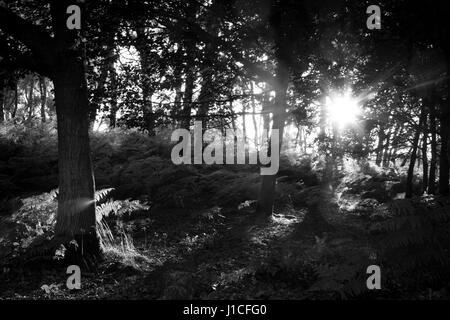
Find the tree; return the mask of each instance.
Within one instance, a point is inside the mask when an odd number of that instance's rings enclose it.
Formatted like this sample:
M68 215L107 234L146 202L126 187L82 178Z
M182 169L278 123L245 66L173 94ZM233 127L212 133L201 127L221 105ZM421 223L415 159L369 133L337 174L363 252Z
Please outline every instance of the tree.
M0 6L0 29L18 41L24 44L29 50L23 57L29 66L44 75L50 76L54 84L58 134L58 148L59 186L57 220L55 230L56 236L65 239L76 238L83 253L99 254L99 244L96 229L95 202L94 197L94 180L90 154L88 117L89 111L83 50L83 39L76 29L70 31L66 25L67 15L66 10L74 1L62 0L51 0L50 5L53 37L37 26L27 21L4 6ZM88 14L83 9L82 14Z

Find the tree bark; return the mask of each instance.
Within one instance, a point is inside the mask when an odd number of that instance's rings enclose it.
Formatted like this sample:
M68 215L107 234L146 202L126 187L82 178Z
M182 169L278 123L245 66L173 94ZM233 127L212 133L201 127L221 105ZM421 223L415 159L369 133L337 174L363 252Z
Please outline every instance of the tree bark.
M41 122L44 123L46 122L46 117L45 110L47 102L47 86L46 79L42 76L40 76L39 79L39 87L40 91L41 107L40 111L41 117Z
M3 79L0 79L0 123L3 123L5 119L5 114L4 107L6 103L5 94L5 87Z
M95 250L98 245L96 230L96 223L94 194L95 186L89 146L89 127L88 116L89 112L86 85L84 71L84 65L80 60L60 57L59 69L54 78L56 108L57 112L58 134L59 178L59 187L57 221L55 231L58 236L73 237L82 243L78 244L85 250L86 246Z
M66 26L66 10L70 1L65 0L51 1L52 24L56 42L55 47L53 78L57 118L58 144L59 188L57 218L55 229L56 236L66 238L74 238L78 243L81 255L97 255L100 248L96 228L95 201L94 195L95 187L90 151L89 132L89 107L85 71L84 54L79 40L77 31L68 30ZM86 15L86 11L81 10Z
M31 123L34 110L33 100L34 96L33 94L34 92L34 84L35 84L34 80L34 76L33 74L30 78L30 83L28 96L27 100L28 116L28 122Z
M375 162L377 166L380 166L382 162L383 150L384 150L383 145L386 135L384 131L385 130L384 125L380 125L379 127L378 138L378 144L376 150L376 160Z
M389 155L391 139L392 132L392 128L391 127L386 135L386 142L384 147L382 163L383 167L385 168L389 166ZM395 135L395 130L394 132L394 137Z
M254 129L254 142L257 150L259 150L258 133L258 127L256 117L256 105L254 93L254 85L252 80L250 83L251 92L252 98L251 96L252 112L252 118Z
M289 69L284 54L280 52L277 52L276 84L275 93L275 104L273 114L272 133L274 129L279 130L279 147L278 154L280 154L281 150L284 132L286 114L287 90L289 82ZM264 216L268 216L272 215L275 194L276 174L272 175L266 175L262 176L261 188L260 190L257 211ZM282 48L278 47L278 51L282 51Z
M421 130L425 117L425 109L423 105L422 104L421 110L418 127L416 130L413 141L412 150L409 165L406 184L406 189L405 198L410 198L412 197L413 189L413 178L415 162L417 157L417 152L418 146Z
M152 102L152 97L153 91L151 78L152 72L151 68L150 57L148 53L148 49L146 45L147 41L145 33L145 28L141 27L136 28L137 36L136 48L139 53L142 73L141 87L142 91L142 105L144 125L149 135L155 135L155 120L153 107Z
M428 150L428 115L426 111L425 110L424 122L423 126L424 124L422 143L422 151L421 149L422 158L423 176L422 174L423 186L423 192L427 192L428 188L428 154L427 156ZM426 105L425 108L427 107Z
M449 113L447 110L449 107L444 104L441 104L441 111L440 124L441 122L440 130L441 142L440 146L439 169L439 194L444 195L448 195L450 190L449 185L449 159L448 154L449 146L448 148L449 140L449 123L450 125Z
M198 99L198 111L199 119L203 121L204 128L208 120L207 115L208 115L210 107L213 102L214 97L213 80L213 72L211 67L206 67L202 72L202 85Z
M114 65L117 59L114 48L113 42L110 46L108 54L108 63L107 61L109 78L110 103L109 118L110 122L109 124L111 128L116 127L117 121L118 104L117 101L117 73Z
M433 89L431 99L429 106L430 116L430 122L431 142L431 152L430 167L428 187L428 194L435 194L436 190L435 189L436 169L437 161L437 151L436 132L437 128L436 127L436 108L435 103L436 101L435 96L435 92Z
M185 83L185 89L183 103L183 105L181 127L185 129L189 130L191 121L191 114L193 94L195 77L195 68L192 66L187 66L186 78Z
M11 119L15 119L18 108L18 98L19 100L18 91L18 83L16 83L14 90L14 108L11 114Z

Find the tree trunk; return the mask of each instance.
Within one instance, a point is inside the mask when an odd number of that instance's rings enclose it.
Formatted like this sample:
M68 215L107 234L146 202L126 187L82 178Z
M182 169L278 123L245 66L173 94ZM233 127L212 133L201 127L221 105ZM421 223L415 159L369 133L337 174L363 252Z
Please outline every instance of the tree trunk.
M266 85L264 88L262 103L262 112L263 126L263 130L266 130L266 132L270 132L270 119L271 105L270 96Z
M110 91L110 103L109 118L110 122L109 124L111 128L116 127L117 117L118 106L117 99L117 73L114 65L116 61L117 57L114 50L114 44L111 44L108 55L108 70L110 85L109 87Z
M5 101L6 101L5 97L4 82L1 78L0 81L0 123L3 123L5 119L4 105L6 104Z
M277 85L275 89L275 103L273 115L272 132L276 128L279 132L279 146L278 155L281 151L284 131L286 113L287 91L289 80L289 70L287 64L280 56L277 60L276 81ZM262 180L257 211L264 216L270 216L272 213L275 195L276 174L272 175L266 175L262 176Z
M17 83L16 83L14 91L14 108L12 112L11 113L11 119L15 119L18 108L18 98L19 100L18 92L18 88L19 84Z
M28 96L27 100L28 116L28 122L31 123L34 109L33 102L34 84L34 76L31 76L30 79L30 84Z
M208 118L207 118L212 101L214 99L213 78L213 72L210 67L206 67L202 72L202 85L198 99L198 115L200 120L203 121L203 125L205 128L208 121Z
M58 204L55 235L63 239L76 239L79 249L74 253L76 258L81 257L85 261L87 257L97 256L100 251L99 241L96 226L95 199L95 185L90 153L89 122L90 107L88 100L87 86L85 74L85 64L82 43L79 39L79 30L68 30L66 26L66 12L69 0L51 1L52 22L55 41L52 78L54 85L56 112L57 116L59 185ZM83 7L82 12L86 12Z
M176 67L174 72L175 84L175 92L174 105L171 111L172 121L173 125L177 126L179 119L178 117L180 114L182 106L182 100L183 96L182 87L183 82L182 75L182 71L181 67Z
M446 109L449 108L443 104L441 106L441 124L440 128L441 144L440 148L439 169L439 194L444 195L449 195L449 159L448 155L449 133L449 115Z
M427 192L428 186L428 158L427 154L428 150L428 121L427 112L424 117L424 127L423 131L422 148L421 152L422 156L423 176L422 175L423 185L423 192Z
M136 48L139 54L140 58L141 69L142 75L141 85L142 93L142 105L144 125L149 135L155 135L155 120L153 107L152 102L152 95L154 90L152 87L152 82L150 78L152 74L150 57L148 53L147 40L145 33L145 28L141 27L136 28L137 35L137 39Z
M47 85L45 77L39 76L39 84L41 103L41 107L40 111L41 115L41 122L44 123L46 122L46 116L45 111L47 100Z
M384 147L382 163L382 166L385 168L389 166L389 155L391 138L392 132L392 128L390 128L386 136L386 143ZM394 135L395 137L395 132Z
M409 165L407 177L406 188L405 198L410 198L412 197L413 189L413 178L415 162L416 161L418 145L420 136L421 128L425 118L425 108L422 104L418 127L416 130L413 141L412 150Z
M193 66L188 66L187 68L185 84L185 90L183 102L182 121L182 123L181 127L188 130L190 129L192 103L194 86L195 76L195 70Z
M243 132L244 144L247 145L247 137L246 120L246 102L242 103L242 121L243 125L242 128Z
M384 140L386 135L385 136L384 130L384 126L382 125L379 126L378 139L378 144L376 150L376 160L375 162L377 166L380 166L382 162L382 157L384 148L383 147Z
M84 72L84 63L78 59L61 57L54 77L55 99L57 115L58 135L59 179L59 186L57 220L55 231L56 236L73 237L77 240L82 253L88 251L95 253L98 249L98 240L96 230L96 222L94 193L95 189L93 171L91 162L89 138L89 123L88 119L89 111L86 82Z
M433 89L431 99L429 106L430 114L430 121L431 141L431 151L430 168L428 186L428 194L435 194L436 190L435 191L436 168L437 162L436 157L437 159L437 151L436 132L437 128L436 127L436 119L435 92Z
M254 85L252 80L250 83L251 91L252 98L251 96L252 112L252 118L254 129L254 141L256 149L257 150L259 150L258 133L258 127L256 117L256 106L254 92Z
M89 123L90 131L94 130L94 126L97 116L97 112L99 108L101 100L105 95L105 85L108 74L108 57L106 57L104 62L101 67L101 71L100 76L97 82L97 87L96 85L95 91L93 95L92 103L90 108L89 119L90 125Z

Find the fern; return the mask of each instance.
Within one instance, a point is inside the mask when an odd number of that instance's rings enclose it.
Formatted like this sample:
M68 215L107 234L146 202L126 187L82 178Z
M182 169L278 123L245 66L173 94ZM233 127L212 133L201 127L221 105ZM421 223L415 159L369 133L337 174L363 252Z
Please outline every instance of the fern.
M102 189L95 192L95 200L97 204L101 203L108 199L110 196L112 191L114 191L114 188L105 188L107 189Z
M450 240L450 197L435 198L429 197L410 199L394 200L391 205L390 210L394 216L389 220L376 225L371 229L379 234L379 239L378 243L380 251L384 259L396 273L408 274L412 272L418 278L438 279L440 270L445 270L450 264L450 253L448 247Z

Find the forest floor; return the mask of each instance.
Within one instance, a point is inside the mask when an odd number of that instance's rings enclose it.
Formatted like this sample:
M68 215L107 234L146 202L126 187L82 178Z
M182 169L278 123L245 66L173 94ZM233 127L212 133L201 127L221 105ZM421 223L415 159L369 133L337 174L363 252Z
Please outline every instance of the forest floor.
M121 237L119 246L110 247L96 270L83 271L81 277L82 290L67 290L66 285L66 265L38 262L27 266L11 265L0 273L0 298L5 299L335 299L367 294L365 272L373 250L370 245L367 216L340 210L337 202L336 193L329 188L321 188L320 200L317 205L300 209L286 208L269 218L256 217L251 202L245 203L237 210L224 211L217 207L206 210L149 210L123 222L117 236ZM372 293L372 297L380 297L383 295Z

